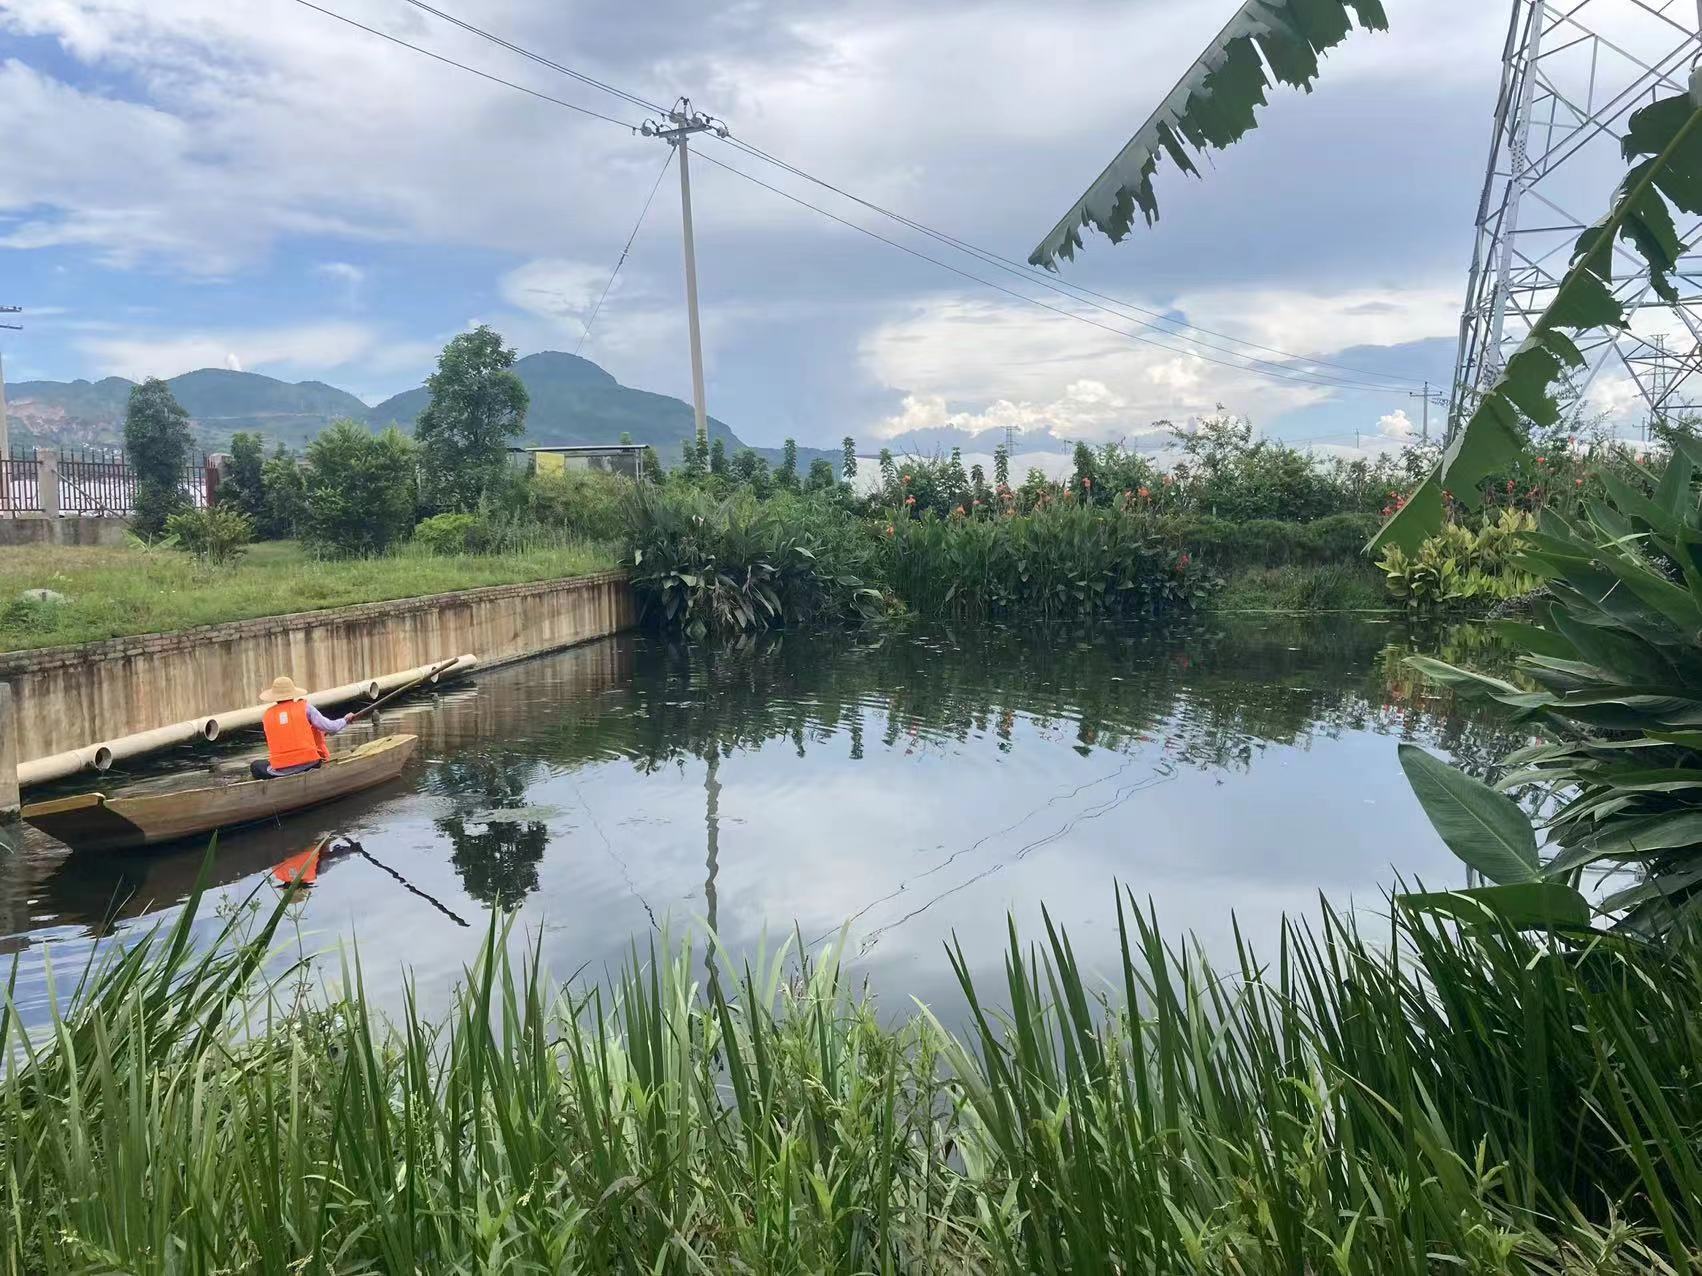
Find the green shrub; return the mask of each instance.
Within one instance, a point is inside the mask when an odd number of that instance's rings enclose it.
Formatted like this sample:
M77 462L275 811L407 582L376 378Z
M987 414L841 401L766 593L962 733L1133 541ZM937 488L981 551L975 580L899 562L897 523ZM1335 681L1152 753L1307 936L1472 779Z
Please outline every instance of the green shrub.
M1145 615L1194 607L1213 588L1213 578L1188 549L1178 549L1152 533L1143 520L1126 513L1060 502L1037 507L1032 513L977 519L961 513L941 520L931 513L920 519L894 517L877 535L879 579L919 614L965 618L1016 618L1045 622Z
M174 547L197 556L214 565L226 565L241 557L253 537L253 525L247 517L232 506L216 504L210 508L184 510L172 515L167 521L165 527L167 542Z
M413 533L413 542L427 553L443 556L485 552L490 539L489 530L477 516L463 513L447 513L434 516L423 521L416 526Z
M850 568L861 533L855 521L825 503L803 500L762 503L745 494L722 500L687 486L638 484L629 497L631 576L644 616L657 626L700 637L713 633L743 633L798 624L830 624L869 614L879 606L879 596Z
M1239 523L1213 517L1187 516L1159 519L1155 524L1172 543L1189 548L1202 560L1219 571L1258 567L1309 566L1363 560L1364 547L1381 524L1378 517L1367 514L1336 514L1308 523L1269 519L1258 519Z
M334 557L380 553L406 537L414 522L414 446L393 427L376 437L354 421L337 421L311 441L305 455L303 540L325 555Z
M606 541L619 539L626 529L626 500L633 486L633 481L622 476L582 470L567 470L557 474L536 474L527 479L523 494L527 517L541 527L588 539Z
M306 482L304 470L295 454L280 443L272 456L266 459L262 468L263 518L259 526L265 539L291 539L300 535L306 513Z

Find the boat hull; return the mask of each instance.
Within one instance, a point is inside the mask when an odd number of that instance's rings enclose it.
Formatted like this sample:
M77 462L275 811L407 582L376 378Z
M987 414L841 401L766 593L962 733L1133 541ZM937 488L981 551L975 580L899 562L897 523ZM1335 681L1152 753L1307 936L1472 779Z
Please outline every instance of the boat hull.
M21 816L32 826L80 852L115 852L168 844L221 829L262 822L347 796L395 779L417 750L417 736L399 735L373 739L311 771L265 780L247 780L223 785L155 794L110 797L97 792L25 806Z

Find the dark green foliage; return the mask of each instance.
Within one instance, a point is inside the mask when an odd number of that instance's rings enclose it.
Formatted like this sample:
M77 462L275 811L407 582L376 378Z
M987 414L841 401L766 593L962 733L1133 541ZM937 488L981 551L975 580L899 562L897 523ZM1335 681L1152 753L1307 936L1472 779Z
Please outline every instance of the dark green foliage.
M299 535L306 515L306 491L304 471L296 456L280 443L273 455L266 460L262 471L263 499L263 515L258 525L263 539L293 538Z
M182 487L190 455L191 439L187 415L163 380L149 378L131 390L125 420L125 447L128 461L136 476L136 495L132 525L139 535L150 537L162 534L167 520L187 502Z
M1215 581L1187 550L1177 550L1134 519L1081 506L1057 504L1027 514L983 520L962 516L894 520L879 539L878 579L913 610L925 616L1030 620L1044 622L1139 616L1191 609L1207 597Z
M725 440L721 438L715 438L710 446L709 459L709 473L717 476L724 477L728 474L728 461Z
M653 483L660 483L663 479L663 473L658 453L653 446L646 445L641 457L641 474L644 479Z
M229 471L217 490L218 503L234 509L248 519L253 528L263 528L266 522L266 504L263 472L265 462L263 437L255 433L237 432L231 439Z
M415 521L415 449L408 439L392 428L377 437L352 421L339 421L316 438L307 448L304 481L305 510L301 538L325 556L338 557L379 553L406 538Z
M1204 562L1222 572L1232 568L1300 566L1358 562L1363 559L1363 547L1380 523L1373 514L1336 514L1306 524L1265 518L1238 523L1216 518L1183 516L1158 522L1156 526L1167 539L1192 551Z
M855 440L850 436L845 436L842 441L842 451L840 477L847 482L851 482L855 479L857 472L857 461Z
M781 464L774 476L774 484L777 489L783 491L795 491L800 486L797 466L798 452L796 441L788 437L783 444Z
M630 514L631 576L645 618L655 625L697 637L799 625L832 624L868 614L879 606L878 595L866 586L858 571L868 554L858 524L825 502L799 500L760 503L747 496L719 500L689 488L656 489L640 486L633 491Z
M702 478L705 473L703 455L695 439L689 438L682 441L682 460L680 474L685 480L694 482Z
M429 506L446 511L470 512L478 507L505 476L508 443L524 432L528 398L527 390L513 370L516 354L493 329L483 325L453 338L441 353L436 371L426 381L431 403L420 413L415 428L423 498Z
M1415 659L1414 666L1457 691L1494 698L1541 734L1539 742L1507 759L1509 788L1533 784L1553 800L1541 877L1575 886L1585 870L1613 869L1626 879L1599 904L1625 930L1658 935L1699 922L1702 902L1702 499L1694 479L1702 464L1702 445L1682 437L1657 484L1651 473L1641 487L1607 475L1610 502L1592 502L1578 521L1545 510L1518 563L1546 580L1546 596L1534 606L1532 623L1502 626L1506 636L1520 652L1521 686L1433 660ZM1482 858L1492 852L1450 842L1458 854L1499 884L1521 879Z
M626 530L624 503L633 482L619 476L587 471L568 470L558 474L533 475L523 489L525 518L540 528L597 541L608 542L621 538Z
M818 457L811 462L804 486L804 491L811 494L830 492L836 488L837 482L831 462L823 458Z

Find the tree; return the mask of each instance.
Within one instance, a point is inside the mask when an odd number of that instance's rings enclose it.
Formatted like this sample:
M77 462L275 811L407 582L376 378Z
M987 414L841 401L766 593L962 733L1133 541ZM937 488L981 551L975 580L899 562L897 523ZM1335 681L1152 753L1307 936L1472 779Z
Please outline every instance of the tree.
M191 441L188 416L164 381L150 377L132 389L128 402L125 425L125 444L129 462L137 478L133 527L143 537L159 536L170 516L187 504L182 491L183 474L189 460Z
M229 474L219 486L217 496L219 504L232 508L247 518L254 528L260 529L265 521L265 497L263 473L265 462L262 435L239 431L232 436Z
M437 369L426 381L432 400L418 418L415 430L426 503L440 510L473 512L505 475L507 440L522 434L530 396L512 368L517 355L492 328L484 325L451 339L440 356Z
M812 460L805 483L805 490L809 492L819 492L830 491L838 485L830 460L819 457Z
M854 438L847 436L842 441L842 452L841 477L848 483L854 481L857 473L857 461Z
M682 441L682 465L680 473L685 480L694 482L704 475L704 461L695 438L687 438Z
M1001 444L996 447L994 453L994 473L995 485L1000 488L1007 487L1009 479L1009 456L1005 445Z
M781 466L775 476L775 486L783 490L795 490L798 486L797 462L798 458L796 440L787 437L783 444L783 457Z
M298 458L280 442L272 456L265 461L262 471L263 515L257 526L261 535L269 539L293 538L299 535L305 516L305 477Z
M406 537L415 522L415 446L393 427L376 437L352 420L336 421L312 441L306 452L304 539L327 555L342 556L381 553Z
M890 448L883 447L879 452L878 463L883 488L891 489L897 481L896 464Z
M650 482L661 483L663 475L659 456L654 447L646 444L641 457L640 476Z
M728 460L726 452L725 441L718 437L712 443L709 456L709 472L714 475L724 477L728 475Z

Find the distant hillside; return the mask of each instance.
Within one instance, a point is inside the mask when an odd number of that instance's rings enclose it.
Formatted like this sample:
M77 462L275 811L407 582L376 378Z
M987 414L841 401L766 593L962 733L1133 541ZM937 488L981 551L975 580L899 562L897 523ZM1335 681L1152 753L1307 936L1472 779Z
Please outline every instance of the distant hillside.
M353 395L319 382L288 383L258 374L204 368L168 379L168 385L190 416L197 445L207 450L225 450L235 431L258 431L271 440L299 446L337 417L364 418L367 406ZM37 444L110 447L122 446L124 413L133 382L118 376L96 381L25 381L6 386L8 412L15 434L32 436Z
M348 416L378 429L394 424L409 432L430 398L423 386L397 395L369 409L355 396L320 382L289 383L257 374L204 368L169 379L168 383L191 417L198 445L210 450L227 450L232 432L259 431L269 442L300 448L332 420ZM614 443L626 432L635 442L655 446L665 465L678 464L684 442L695 430L692 407L678 399L624 386L593 362L562 352L543 352L520 358L515 367L531 397L524 444L535 446ZM122 442L124 410L133 382L115 376L96 382L28 381L6 387L14 435L43 443L79 446L119 446ZM711 439L724 439L730 453L745 446L725 423L710 418ZM837 461L838 452L800 447L799 465L802 470L818 455ZM779 449L756 449L773 463L779 461Z

